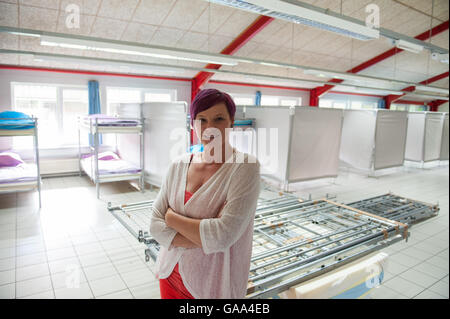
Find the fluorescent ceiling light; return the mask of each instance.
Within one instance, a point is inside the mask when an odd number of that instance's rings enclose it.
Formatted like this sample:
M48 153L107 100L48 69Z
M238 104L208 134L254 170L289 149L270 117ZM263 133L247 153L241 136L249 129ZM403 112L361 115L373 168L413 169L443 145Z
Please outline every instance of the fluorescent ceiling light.
M438 93L447 94L448 96L449 92L449 89L447 89L435 87L421 85L417 85L416 88L416 90L431 92Z
M154 71L174 74L186 70L181 67L175 68L170 66L160 65L147 65L139 63L135 63L122 61L111 61L105 60L105 61L97 59L98 60L92 60L87 57L72 57L56 56L52 56L41 54L34 54L33 57L34 61L41 62L49 62L72 63L83 64L97 66L104 66L108 67L115 66L120 68L123 72L127 72L132 71L129 69L138 69L141 71L156 72Z
M416 44L403 40L397 40L394 42L397 48L414 53L419 53L423 51L424 47L420 45Z
M361 40L379 39L379 30L368 27L363 23L358 23L324 13L311 9L300 3L283 0L250 0L246 1L238 0L209 0L212 2L236 8L271 17L309 26L336 33Z
M175 49L171 50L142 45L131 45L115 43L65 37L60 37L43 35L41 38L41 45L52 46L84 50L100 51L105 52L132 55L136 55L167 59L182 60L218 64L231 66L235 66L239 63L232 58L222 57L215 57L211 55L204 55L179 49Z

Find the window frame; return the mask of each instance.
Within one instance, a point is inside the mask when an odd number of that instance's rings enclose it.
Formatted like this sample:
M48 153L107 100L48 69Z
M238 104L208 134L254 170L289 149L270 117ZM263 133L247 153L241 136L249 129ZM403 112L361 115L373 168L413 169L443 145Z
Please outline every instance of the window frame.
M64 103L63 94L63 90L84 90L88 93L88 86L86 85L68 84L32 82L19 82L15 81L10 83L11 104L12 110L17 111L16 99L15 90L17 86L43 86L54 87L56 90L56 97L55 101L56 105L56 112L55 117L57 120L57 131L58 135L62 136L64 132L63 121L63 107ZM72 148L76 145L68 144L62 144L47 146L46 144L40 143L39 148L45 150L59 149L68 148ZM15 142L13 136L13 140L12 144L14 149L22 149L22 147L16 147L17 141ZM89 99L87 102L87 112L89 109ZM86 141L86 145L82 144L83 147L89 144ZM40 127L38 120L38 128Z

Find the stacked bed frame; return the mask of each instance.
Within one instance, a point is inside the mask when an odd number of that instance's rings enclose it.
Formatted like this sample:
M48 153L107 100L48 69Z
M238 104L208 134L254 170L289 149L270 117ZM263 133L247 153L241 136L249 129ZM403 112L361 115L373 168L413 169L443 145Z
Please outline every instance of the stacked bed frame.
M39 208L41 208L41 182L38 137L38 119L34 117L29 118L16 118L12 119L6 118L0 118L0 121L8 121L0 124L4 127L0 130L0 137L29 136L33 136L33 143L34 159L36 167L36 176L35 180L22 181L7 183L0 183L0 194L22 192L33 190L38 190ZM8 128L10 125L11 129Z
M321 275L402 240L407 240L409 236L409 224L413 221L436 215L439 209L436 205L432 205L390 194L380 196L346 205L331 201L327 198L315 200L303 200L287 194L281 194L270 199L259 199L254 224L253 248L247 294L247 298L271 298L294 286ZM151 208L153 200L131 204L114 206L108 203L108 209L121 224L127 228L134 237L146 246L145 253L146 261L156 260L159 250L159 245L148 233L151 216ZM378 206L375 211L369 204L381 203L388 206Z
M80 117L78 127L79 149L79 173L81 177L83 169L96 186L97 199L100 195L100 184L110 182L130 180L139 180L140 191L144 191L144 118L116 118L113 120L109 119L103 122L101 118L84 118ZM138 134L140 137L139 149L140 159L140 165L136 170L125 172L117 172L101 173L99 165L100 134ZM81 130L88 131L93 140L93 145L89 145L91 163L86 168L82 164L81 137Z

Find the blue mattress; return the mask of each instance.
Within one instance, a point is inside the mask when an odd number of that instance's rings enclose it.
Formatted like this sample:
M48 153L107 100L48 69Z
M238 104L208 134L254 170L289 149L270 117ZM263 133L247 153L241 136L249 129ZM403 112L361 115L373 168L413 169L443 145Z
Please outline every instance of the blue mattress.
M5 130L21 130L33 128L35 127L35 123L33 119L29 116L21 112L11 111L0 112L0 129Z
M253 122L252 120L235 120L234 122L234 126L251 126Z

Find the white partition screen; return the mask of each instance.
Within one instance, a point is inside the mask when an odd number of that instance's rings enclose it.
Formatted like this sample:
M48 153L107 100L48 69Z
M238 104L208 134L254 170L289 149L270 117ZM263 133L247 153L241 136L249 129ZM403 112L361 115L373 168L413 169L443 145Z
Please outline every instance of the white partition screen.
M268 176L283 182L286 180L288 154L289 150L289 142L291 123L291 115L294 111L288 107L250 106L245 109L245 117L255 119L256 141L256 149L257 157L261 165L261 174Z
M356 168L364 170L375 170L392 167L402 166L404 161L408 120L408 113L400 111L380 110L346 110L344 113L344 119L340 155L340 159L346 163Z
M189 134L187 118L187 106L186 102L152 102L139 104L143 116L145 120L145 134L144 138L145 160L145 178L147 182L153 185L160 186L170 163L172 162L174 158L188 151L189 143ZM137 142L136 137L121 135L118 139L118 148L122 157L133 162L137 155L133 149L137 148L132 146ZM121 105L121 107L127 108L127 114L132 114L129 108L134 106L129 105Z
M405 157L406 160L415 161L423 161L423 156L424 139L425 131L424 129L425 125L425 120L426 116L425 113L409 113L408 116L407 142L406 144Z
M377 116L375 140L374 167L375 170L403 165L405 156L406 139L408 120L408 112L382 110L377 110Z
M432 112L416 112L408 114L408 128L406 149L405 156L406 160L421 162L425 162L437 160L441 158L444 121L444 113Z
M449 160L449 114L445 113L444 117L443 130L441 145L441 149L440 160Z
M376 124L377 111L351 110L344 111L344 115L340 153L340 159L346 163L356 168L366 170L371 169L372 163Z
M294 182L319 178L330 177L338 176L339 152L341 140L342 118L342 111L335 109L316 108L308 107L296 107L293 122L290 146L288 177L288 182Z
M429 112L426 117L425 128L425 137L424 144L425 142L424 161L426 162L440 159L441 150L441 146L443 127L443 113L439 113Z

